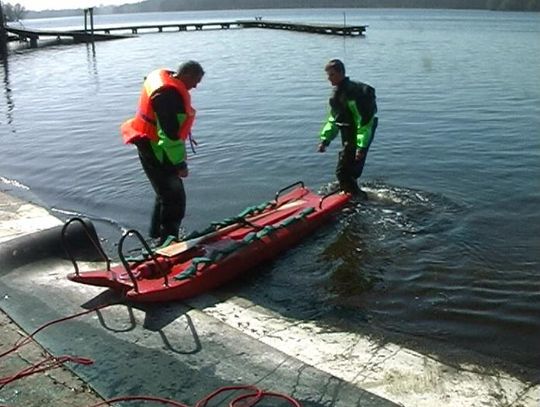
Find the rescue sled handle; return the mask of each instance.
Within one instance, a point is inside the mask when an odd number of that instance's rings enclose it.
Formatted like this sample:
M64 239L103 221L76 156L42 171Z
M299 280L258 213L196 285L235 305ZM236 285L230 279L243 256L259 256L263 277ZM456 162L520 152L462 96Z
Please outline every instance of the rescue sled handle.
M79 275L79 268L74 256L72 252L67 243L67 230L69 226L75 222L82 224L83 229L89 240L102 258L107 264L107 270L110 270L110 260L103 250L100 244L96 242L88 226L84 221L84 220L78 217L70 218L63 226L61 232L61 242L63 247L66 254L69 258L73 265L77 276Z
M123 253L123 246L125 239L129 236L133 235L137 237L145 249L147 253L152 259L161 273L164 279L164 283L168 288L169 284L167 275L167 271L163 268L155 256L154 252L151 249L140 233L134 229L130 229L124 233L120 240L118 244L118 254L121 261L132 282L133 282L133 286L136 292L139 292L138 285L137 281Z
M305 189L305 185L303 181L298 181L294 183L281 189L277 192L276 193L274 200L274 205L277 205L279 196L284 192L294 187L299 186L303 189ZM319 204L319 209L322 209L323 203L324 200L333 195L337 194L341 192L339 189L336 190L328 193L321 197ZM282 208L285 206L283 204Z
M336 190L331 192L330 192L321 197L320 201L319 202L319 209L322 209L323 203L324 200L331 196L342 192L340 190Z
M305 188L305 186L303 181L298 181L296 182L283 188L276 192L275 199L274 197L275 204L277 204L279 196L284 192L296 186L301 186L304 190Z

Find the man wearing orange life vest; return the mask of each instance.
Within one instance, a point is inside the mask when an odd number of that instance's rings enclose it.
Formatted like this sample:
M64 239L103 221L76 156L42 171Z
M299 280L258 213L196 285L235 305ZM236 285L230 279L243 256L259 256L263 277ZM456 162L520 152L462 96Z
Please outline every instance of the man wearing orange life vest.
M159 239L161 245L169 236L178 237L180 225L185 213L186 197L182 179L188 176L185 142L191 136L191 128L195 118L195 111L191 105L190 90L196 88L204 75L203 67L196 61L188 61L180 65L177 72L160 69L151 72L145 79L136 115L122 124L121 131L124 143L136 145L141 164L156 194L150 229L150 237Z

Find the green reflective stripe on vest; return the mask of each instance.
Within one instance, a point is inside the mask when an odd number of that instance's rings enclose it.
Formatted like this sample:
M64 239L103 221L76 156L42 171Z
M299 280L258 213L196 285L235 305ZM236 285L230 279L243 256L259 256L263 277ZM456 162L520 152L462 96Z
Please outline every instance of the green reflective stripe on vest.
M185 161L186 157L186 150L184 141L180 140L171 140L166 136L165 136L161 130L158 130L159 141L155 142L151 142L151 146L153 150L155 157L163 164L165 155L171 164L176 165L181 163Z
M338 133L338 127L336 126L335 117L331 114L330 114L320 133L320 140L324 142L328 145L335 138Z
M177 116L177 120L179 129L181 128L187 117L187 114L185 113L178 113Z
M186 161L186 149L184 140L171 140L164 132L158 120L157 127L158 141L151 143L154 154L159 161L163 163L165 154L171 164L176 165ZM185 113L177 114L178 123L180 128L187 116Z
M350 99L347 103L356 124L356 146L359 148L367 148L372 136L373 118L366 124L361 126L362 118L359 112L355 101Z
M171 164L176 165L181 163L185 161L186 157L186 151L185 144L183 140L170 140L167 136L161 137L160 131L158 133L160 139L157 144L161 148L163 152L167 157Z

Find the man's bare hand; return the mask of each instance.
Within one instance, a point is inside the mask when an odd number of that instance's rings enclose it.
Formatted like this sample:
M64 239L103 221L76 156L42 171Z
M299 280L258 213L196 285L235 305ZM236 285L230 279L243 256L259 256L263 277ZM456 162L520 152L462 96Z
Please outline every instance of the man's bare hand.
M186 166L187 167L178 170L177 173L178 177L183 178L184 178L188 177L189 173L188 167Z
M356 151L355 160L358 161L362 160L364 158L365 154L365 153L364 149L357 149Z

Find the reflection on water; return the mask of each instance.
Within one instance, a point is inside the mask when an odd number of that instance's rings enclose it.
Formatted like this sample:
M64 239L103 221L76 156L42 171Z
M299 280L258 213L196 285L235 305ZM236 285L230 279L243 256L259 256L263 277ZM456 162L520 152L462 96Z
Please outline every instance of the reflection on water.
M99 83L99 78L97 66L96 49L95 44L96 43L92 42L86 44L87 53L88 69L89 74L93 75L97 83L98 81Z
M370 182L362 188L368 193L369 201L355 203L343 221L343 229L334 242L326 247L323 253L323 258L338 264L328 280L328 291L336 297L335 302L354 304L354 298L374 289L379 290L386 290L392 268L400 264L419 263L416 259L423 250L432 250L443 245L450 253L439 253L446 258L450 258L453 237L456 224L463 209L443 196ZM407 277L409 281L419 277L418 270ZM427 256L422 256L424 262Z
M1 63L3 70L3 89L6 101L6 107L5 111L6 117L6 122L10 127L13 123L13 111L15 107L12 97L12 91L10 86L9 77L9 63L7 53L7 49L6 52L1 53L0 63Z

